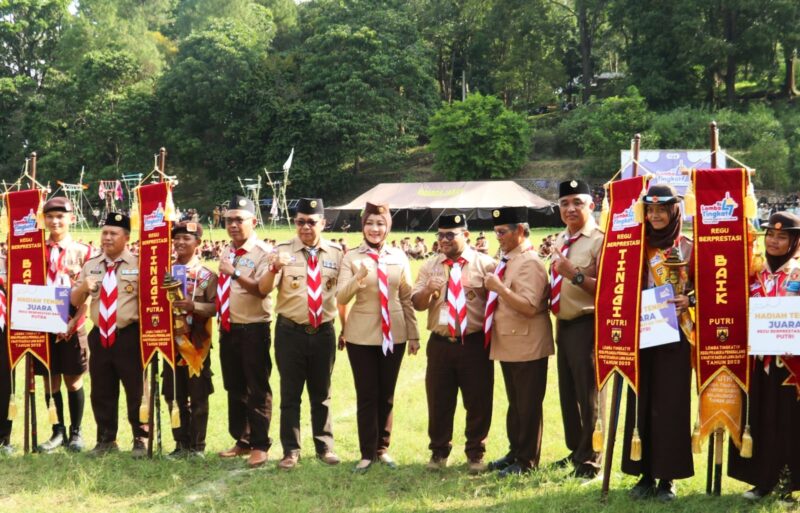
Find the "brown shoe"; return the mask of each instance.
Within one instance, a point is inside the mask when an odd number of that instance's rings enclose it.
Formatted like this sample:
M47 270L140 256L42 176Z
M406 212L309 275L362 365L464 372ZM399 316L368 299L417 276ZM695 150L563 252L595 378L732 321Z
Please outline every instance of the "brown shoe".
M468 473L474 475L480 474L486 472L488 469L488 465L481 459L475 459L473 460L469 460L467 465L468 469Z
M293 451L285 455L280 461L277 466L283 470L289 470L297 466L299 459L299 452Z
M448 457L438 457L432 456L428 463L426 465L426 469L434 471L443 470L447 467L448 461Z
M261 466L265 464L268 460L268 455L267 451L255 449L250 451L250 455L247 463L250 468L256 468Z
M223 451L219 452L218 455L221 458L232 458L242 456L248 456L252 451L248 448L242 447L237 444L230 449Z
M324 463L331 466L338 465L341 461L339 457L332 451L325 451L327 452L317 454L317 458Z
M118 445L116 441L113 442L98 442L96 446L90 451L90 456L103 456L110 453L119 451Z

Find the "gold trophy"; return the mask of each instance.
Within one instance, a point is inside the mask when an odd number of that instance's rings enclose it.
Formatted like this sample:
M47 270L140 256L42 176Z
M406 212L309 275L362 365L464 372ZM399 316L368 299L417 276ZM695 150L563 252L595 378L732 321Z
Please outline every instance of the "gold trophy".
M686 280L681 280L682 275L686 266L688 265L688 261L684 261L680 247L676 245L671 248L664 264L669 270L667 281L673 286L673 294L676 296L685 294Z
M176 279L168 272L166 271L161 288L166 289L167 297L171 304L177 301L181 301L185 299L182 289L182 282ZM172 306L173 316L173 335L181 335L189 332L189 327L186 321L186 314L180 309Z

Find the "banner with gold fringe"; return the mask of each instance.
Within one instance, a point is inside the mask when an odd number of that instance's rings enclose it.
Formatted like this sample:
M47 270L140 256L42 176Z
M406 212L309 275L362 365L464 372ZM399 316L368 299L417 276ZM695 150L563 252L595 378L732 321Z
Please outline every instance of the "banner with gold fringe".
M694 226L694 250L696 309L696 368L699 392L703 391L715 377L722 373L729 373L743 391L748 391L749 371L747 346L748 334L749 270L748 222L744 207L747 197L749 176L745 169L709 169L693 171L692 182L697 205Z
M5 193L5 205L9 224L8 228L7 277L7 306L10 313L14 284L46 285L46 263L44 231L41 217L42 193L38 188ZM26 353L30 353L49 369L50 365L50 356L47 333L13 330L8 323L6 334L10 368L14 368Z
M140 252L139 257L140 287L139 308L141 355L143 368L147 366L156 351L161 353L170 366L175 367L175 348L173 340L173 327L172 308L163 285L165 276L170 274L172 249L171 236L171 222L169 214L171 202L171 185L168 181L140 186L136 190L138 203Z
M641 274L644 260L644 240L645 234L640 196L647 187L647 177L639 176L610 183L607 190L608 204L608 214L603 216L605 234L598 272L595 302L595 341L596 377L598 388L602 388L613 373L617 372L628 381L634 391L638 393L639 371L638 359L641 299Z

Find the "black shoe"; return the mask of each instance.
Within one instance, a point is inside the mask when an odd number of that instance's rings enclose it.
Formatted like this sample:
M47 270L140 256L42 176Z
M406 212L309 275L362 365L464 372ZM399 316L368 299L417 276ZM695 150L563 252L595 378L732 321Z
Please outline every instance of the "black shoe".
M643 476L629 492L630 496L635 499L643 499L655 496L657 492L655 480L648 476Z
M770 494L772 490L769 490L758 487L755 487L743 493L743 498L753 501L757 501L765 497Z
M519 476L525 474L529 473L530 469L524 468L517 463L513 463L502 470L498 474L499 477Z
M98 442L94 448L90 451L90 455L94 457L101 457L106 455L110 453L117 452L119 449L117 442L113 441L114 442Z
M66 443L66 430L64 426L59 424L55 424L52 429L52 434L49 440L39 445L37 449L39 452L50 453L54 451Z
M182 459L186 458L189 454L188 450L179 445L171 452L171 453L167 454L166 458L172 460Z
M574 477L584 479L594 479L599 473L599 469L590 465L584 465L586 464L577 466L571 475Z
M131 452L131 457L135 459L142 459L147 457L147 451L146 444L141 440L134 440L133 446Z
M488 469L491 471L501 471L514 464L515 460L511 455L507 455L499 459L492 461L488 464Z
M660 479L657 490L656 497L659 501L666 502L672 501L676 499L676 486L672 480L668 480Z
M552 466L556 468L565 468L569 467L572 463L572 457L573 456L569 455L565 457L552 463Z
M80 452L84 450L85 446L84 442L81 435L81 428L71 426L69 440L67 446L67 450L71 452Z

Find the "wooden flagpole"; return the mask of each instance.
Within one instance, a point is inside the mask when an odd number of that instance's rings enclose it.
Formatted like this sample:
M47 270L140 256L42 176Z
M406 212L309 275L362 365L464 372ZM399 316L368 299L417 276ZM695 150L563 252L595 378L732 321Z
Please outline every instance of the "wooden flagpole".
M36 387L34 367L34 359L30 353L27 353L25 357L25 381L26 385L25 414L24 453L37 452L38 442L38 428L36 410ZM36 178L37 156L37 152L31 152L30 189L36 189ZM10 322L7 328L10 329Z

